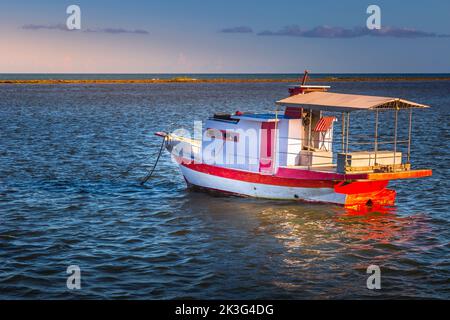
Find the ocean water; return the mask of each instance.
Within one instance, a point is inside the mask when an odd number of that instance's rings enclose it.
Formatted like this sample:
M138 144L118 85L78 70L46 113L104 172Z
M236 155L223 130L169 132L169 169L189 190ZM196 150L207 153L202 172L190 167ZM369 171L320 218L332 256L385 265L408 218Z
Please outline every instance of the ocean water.
M450 81L431 82L384 82L332 83L333 91L401 97L432 105L431 109L414 112L412 166L434 169L433 176L425 179L397 181L389 185L398 191L396 207L386 212L354 213L338 206L214 196L186 190L183 178L166 151L162 156L154 177L145 187L138 182L153 164L161 142L153 133L183 127L192 130L192 121L204 119L213 113L239 110L271 111L275 101L288 95L286 83L204 84L183 83L115 85L0 85L0 299L68 299L117 298L154 299L199 298L250 299L254 298L327 299L450 298L449 128ZM381 290L368 290L366 268L373 264L381 267ZM68 265L78 265L81 270L81 290L69 290L66 286ZM352 117L352 127L357 134L369 126L367 113Z

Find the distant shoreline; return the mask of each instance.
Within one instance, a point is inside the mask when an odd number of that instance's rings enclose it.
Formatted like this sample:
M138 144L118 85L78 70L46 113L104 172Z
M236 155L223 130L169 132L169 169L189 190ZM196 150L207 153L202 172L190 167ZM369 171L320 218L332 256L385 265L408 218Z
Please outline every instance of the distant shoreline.
M173 78L151 79L0 79L0 84L87 84L136 84L181 83L268 83L272 82L277 83L281 82L298 83L300 78L266 78L268 79L260 78L217 78L201 79L186 77L177 77ZM421 76L411 77L406 76L394 77L372 77L357 76L353 77L310 77L309 82L319 83L338 82L395 82L430 81L450 81L450 76L443 76L425 77Z

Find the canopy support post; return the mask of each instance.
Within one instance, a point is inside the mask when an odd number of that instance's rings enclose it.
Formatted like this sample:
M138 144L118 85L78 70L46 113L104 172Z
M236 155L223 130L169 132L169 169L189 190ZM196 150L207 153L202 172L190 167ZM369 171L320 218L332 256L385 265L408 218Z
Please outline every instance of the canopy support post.
M407 160L407 164L410 164L410 160L411 142L412 124L412 107L410 110L409 117L409 121L408 138L408 143Z
M342 121L341 125L342 129L341 127L342 135L342 143L341 152L344 153L345 149L345 128L346 124L345 117L345 112L342 112Z
M397 132L398 114L398 101L396 101L395 117L394 132L394 154L393 169L394 173L396 170L396 162L397 144Z
M309 120L308 137L308 151L310 151L311 152L310 157L310 161L308 166L308 170L312 169L311 168L312 163L313 159L312 148L311 142L312 134L312 109L309 109Z
M375 120L375 129L374 146L374 151L375 155L374 166L378 165L377 164L377 160L378 142L378 127L379 115L379 111L380 110L376 109Z
M310 150L312 147L311 142L312 144L312 109L310 109L309 112L309 127L308 131L309 129L308 136L308 144Z
M275 175L275 169L277 165L276 163L277 161L277 155L278 137L278 105L276 106L275 115L275 119L274 137L274 149L272 155L272 167L271 169L272 175Z
M347 110L346 130L346 141L345 158L345 167L349 166L348 165L348 154L349 136L349 128L350 118L350 114Z

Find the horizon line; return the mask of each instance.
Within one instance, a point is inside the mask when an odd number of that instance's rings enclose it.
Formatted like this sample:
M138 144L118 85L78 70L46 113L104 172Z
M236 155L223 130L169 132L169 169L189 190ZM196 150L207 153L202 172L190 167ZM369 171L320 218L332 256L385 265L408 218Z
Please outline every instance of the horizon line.
M275 75L279 74L292 75L303 75L303 72L137 72L139 73L133 72L129 73L123 72L69 72L70 73L64 72L0 72L0 75L23 74L37 74L60 75L62 74L67 75L71 74L72 75L137 75L160 74L184 74L215 75L219 74L230 75L239 75L246 74L257 75L259 74L264 75L271 74ZM308 75L333 74L372 74L370 75L379 74L381 75L386 74L450 74L450 72L419 72L410 71L406 72L309 72Z

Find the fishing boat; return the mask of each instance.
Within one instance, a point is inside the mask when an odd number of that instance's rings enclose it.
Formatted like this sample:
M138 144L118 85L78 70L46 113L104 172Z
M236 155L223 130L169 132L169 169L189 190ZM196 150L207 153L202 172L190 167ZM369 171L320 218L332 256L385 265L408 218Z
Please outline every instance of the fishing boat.
M238 111L231 114L217 113L206 120L199 138L173 133L159 132L155 134L164 138L164 146L170 151L180 168L188 187L227 194L251 197L337 204L347 207L373 207L394 206L397 191L387 188L390 180L421 178L433 175L431 169L413 169L411 165L411 138L413 109L427 109L429 106L398 98L329 92L330 86L306 85L307 72L300 84L289 88L289 96L276 102L276 111L267 113L254 113ZM350 114L364 112L368 115L363 120L368 123L372 121L373 131L369 133L370 141L353 145L350 130ZM393 131L389 141L380 139L379 127L382 122L389 120ZM407 139L399 139L399 113L406 113L407 135ZM340 122L339 132L333 128Z

